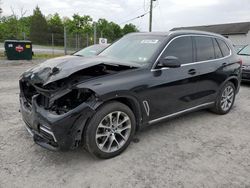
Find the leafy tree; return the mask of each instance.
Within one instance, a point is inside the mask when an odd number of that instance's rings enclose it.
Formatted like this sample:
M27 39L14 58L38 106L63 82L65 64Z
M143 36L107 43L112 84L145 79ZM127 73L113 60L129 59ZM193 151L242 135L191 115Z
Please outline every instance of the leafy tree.
M18 20L18 26L20 29L19 37L17 38L22 39L28 39L30 36L31 19L33 17L29 16L26 16L28 17L23 17Z
M139 31L136 27L136 26L130 23L131 24L126 24L123 28L123 30L122 28L123 35L133 32L138 32Z
M70 18L65 17L61 19L58 13L50 15L45 18L40 9L36 7L33 12L33 15L24 17L24 13L19 17L13 13L13 16L3 16L0 20L0 40L2 41L8 39L23 39L25 34L25 38L31 40L35 43L42 44L46 44L50 41L51 45L51 34L54 33L54 41L55 45L63 45L64 30L64 26L66 26L68 39L70 39L67 44L73 44L70 46L76 46L76 41L79 41L77 46L83 47L86 43L87 36L89 40L89 44L93 44L94 32L94 24L96 24L97 34L97 38L102 37L108 39L108 42L112 42L123 36L125 34L138 31L135 25L131 24L127 24L122 28L117 24L109 21L103 18L94 23L91 17L87 15L82 16L78 14L75 14Z
M40 10L39 7L36 7L31 18L30 36L30 38L34 43L43 44L47 44L48 40L48 27L47 22L44 16Z
M79 14L75 14L74 13L72 21L71 19L66 19L65 24L67 28L67 29L69 32L74 34L79 33L86 33L91 31L92 30L91 27L92 19L91 17L87 15L81 16Z
M47 17L48 31L51 36L52 32L54 36L54 44L57 45L63 45L64 29L63 23L58 13L53 14L55 15L50 15Z
M18 21L16 17L14 16L9 16L7 17L2 17L1 19L0 32L0 36L2 40L11 39L18 39L19 28L18 27Z
M108 39L109 42L112 42L116 40L122 36L122 31L121 27L117 24L113 22L109 22L105 19L99 19L97 23L97 29L98 37L102 37L101 36Z

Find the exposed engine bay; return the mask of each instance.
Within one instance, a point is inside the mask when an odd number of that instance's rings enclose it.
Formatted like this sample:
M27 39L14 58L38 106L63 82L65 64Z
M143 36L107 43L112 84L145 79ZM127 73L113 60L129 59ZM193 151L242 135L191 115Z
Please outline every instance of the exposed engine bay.
M34 77L34 74L27 74L20 80L20 84L21 94L26 100L26 107L31 108L33 96L37 97L36 103L41 107L48 110L52 113L60 115L66 113L71 110L75 108L84 102L89 100L93 100L97 97L91 89L85 88L80 89L75 87L78 83L83 83L94 78L99 78L106 75L115 74L119 72L135 68L130 66L118 65L114 65L106 64L102 63L102 64L95 65L78 71L65 78L46 84L43 83L44 78L43 79L39 78L39 71ZM56 75L55 73L55 68L51 69L51 74L46 73L47 77ZM42 76L44 76L44 70L40 70ZM45 68L46 72L49 69ZM60 73L60 70L56 70Z

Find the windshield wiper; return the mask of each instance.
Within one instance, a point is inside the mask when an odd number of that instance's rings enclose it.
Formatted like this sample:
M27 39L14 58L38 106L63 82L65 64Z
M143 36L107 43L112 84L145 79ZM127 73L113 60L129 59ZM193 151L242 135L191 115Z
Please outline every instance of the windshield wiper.
M243 54L245 53L241 54L242 53L238 54L241 55L250 56L250 54Z
M73 56L76 56L83 57L83 55L77 54L73 54Z

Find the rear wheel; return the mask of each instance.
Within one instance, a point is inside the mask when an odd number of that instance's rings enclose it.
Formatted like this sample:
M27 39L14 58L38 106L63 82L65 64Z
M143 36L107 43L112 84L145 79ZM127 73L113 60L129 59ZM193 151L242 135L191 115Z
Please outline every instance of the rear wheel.
M231 82L227 82L222 88L217 97L215 105L212 111L218 114L227 114L231 109L234 103L235 99L236 90L234 84Z
M125 150L131 141L135 132L135 128L136 124L134 115L130 108L122 103L116 102L110 102L101 107L96 113L90 121L87 127L85 134L85 141L87 150L92 154L100 158L111 158L118 155Z

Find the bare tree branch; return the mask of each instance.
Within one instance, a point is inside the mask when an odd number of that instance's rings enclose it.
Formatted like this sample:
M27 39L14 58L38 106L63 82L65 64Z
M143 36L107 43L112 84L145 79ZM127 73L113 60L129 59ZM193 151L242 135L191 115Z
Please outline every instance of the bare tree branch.
M21 7L20 10L21 17L19 18L23 18L27 12L28 11L23 9L25 8Z

